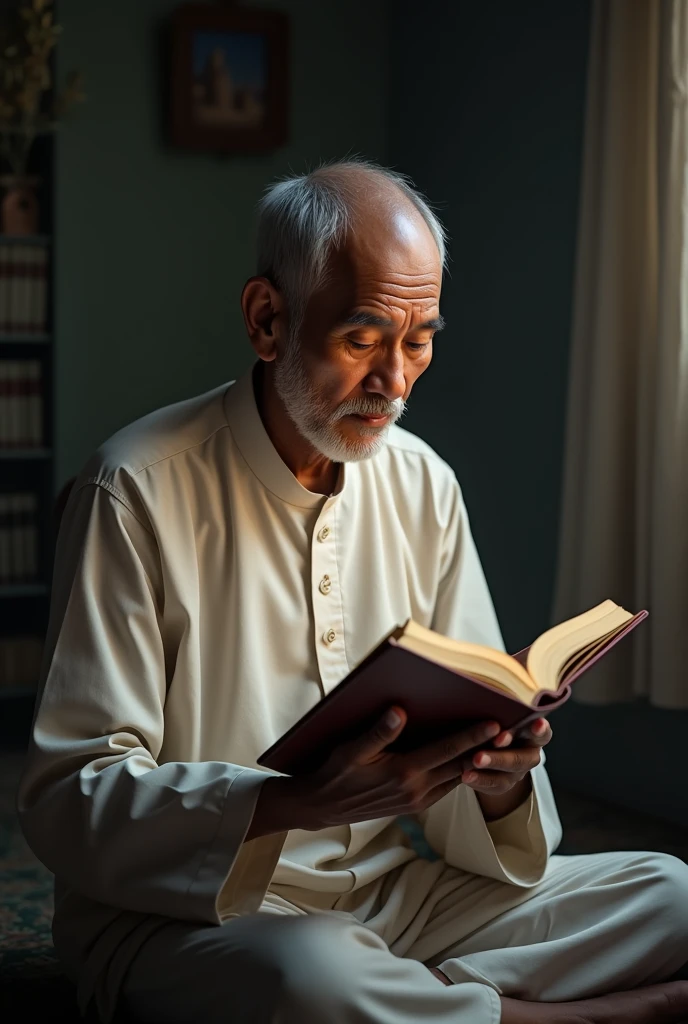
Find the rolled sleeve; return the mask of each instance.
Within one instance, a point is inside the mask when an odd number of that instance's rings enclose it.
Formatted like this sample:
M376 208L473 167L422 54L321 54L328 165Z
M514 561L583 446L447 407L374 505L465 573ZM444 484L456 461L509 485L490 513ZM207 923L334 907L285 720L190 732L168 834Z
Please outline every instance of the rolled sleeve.
M257 912L260 908L273 875L287 836L286 832L243 841L250 825L262 785L268 776L260 771L245 769L232 782L228 799L215 837L209 848L190 889L190 896L203 899L214 898L217 917L219 921L232 917ZM218 892L218 879L224 875L224 880Z

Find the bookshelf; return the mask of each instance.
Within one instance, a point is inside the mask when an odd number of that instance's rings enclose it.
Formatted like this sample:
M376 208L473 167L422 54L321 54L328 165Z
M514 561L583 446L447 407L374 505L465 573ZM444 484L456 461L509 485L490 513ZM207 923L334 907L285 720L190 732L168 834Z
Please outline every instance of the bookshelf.
M48 585L43 583L25 584L20 583L12 584L0 585L0 599L39 596L47 595L49 591Z
M6 461L10 460L17 461L21 461L41 459L50 459L52 455L51 449L41 448L20 448L18 449L9 449L4 451L0 448L0 461ZM0 359L2 357L0 349Z
M29 687L6 687L5 689L4 696L8 698L27 698L33 700L36 694L34 689Z
M34 335L28 338L19 334L6 334L0 333L0 343L21 345L23 347L28 347L32 345L38 345L49 344L52 340L50 336L46 334L40 335Z
M41 180L37 190L40 207L39 233L25 237L0 234L0 735L8 731L19 739L26 729L35 697L40 663L40 648L47 628L54 547L53 524L54 486L53 414L54 369L53 325L54 321L53 198L54 139L50 135L36 140L29 170Z

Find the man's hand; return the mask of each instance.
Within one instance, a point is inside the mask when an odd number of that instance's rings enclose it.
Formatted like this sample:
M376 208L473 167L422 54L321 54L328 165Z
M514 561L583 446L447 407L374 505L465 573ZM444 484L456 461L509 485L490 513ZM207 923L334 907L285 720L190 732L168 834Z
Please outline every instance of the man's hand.
M400 707L390 709L367 734L336 748L324 764L315 772L305 776L270 778L263 784L247 839L292 829L318 830L337 825L407 814L417 814L433 804L461 782L467 753L499 735L501 726L495 722L483 722L408 753L393 753L385 750L401 733L406 723L406 714Z
M482 750L464 761L464 770L461 781L476 791L486 820L494 820L509 813L525 800L530 792L530 771L540 763L540 750L552 739L552 731L546 719L539 718L517 733L502 732L492 741L496 748L510 747L509 750L498 749Z

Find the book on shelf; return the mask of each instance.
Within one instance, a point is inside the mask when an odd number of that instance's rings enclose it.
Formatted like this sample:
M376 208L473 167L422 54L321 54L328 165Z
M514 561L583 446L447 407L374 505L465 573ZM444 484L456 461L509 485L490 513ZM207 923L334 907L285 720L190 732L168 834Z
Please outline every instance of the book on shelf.
M0 242L0 333L23 337L29 340L32 336L45 334L47 330L48 266L48 244L22 244L18 242Z
M38 499L36 493L26 492L0 493L0 581L1 585L32 583L37 581L39 574L39 546Z
M365 732L390 706L402 706L408 717L406 726L390 749L404 751L457 731L478 720L496 720L503 730L517 730L538 717L546 717L569 699L572 684L648 616L645 609L633 615L609 599L582 614L561 623L541 634L530 647L512 656L488 646L451 639L410 620L387 635L353 671L258 758L258 764L281 773L299 774L316 768L337 745Z
M15 448L41 448L44 437L44 406L42 364L38 359L24 360L0 359L0 449Z

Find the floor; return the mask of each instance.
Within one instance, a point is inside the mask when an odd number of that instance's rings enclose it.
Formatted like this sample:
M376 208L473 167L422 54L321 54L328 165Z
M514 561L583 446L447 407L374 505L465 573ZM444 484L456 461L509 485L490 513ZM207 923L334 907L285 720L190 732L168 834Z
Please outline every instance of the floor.
M42 1014L50 1011L52 1019L77 1021L78 1017L71 990L62 977L50 943L50 923L52 911L52 876L31 854L17 826L14 799L23 759L22 753L0 753L0 1004L3 1008L3 1024L26 1019L30 1009ZM652 850L672 854L688 862L688 833L671 824L570 793L557 791L555 795L564 829L564 838L557 852L564 854L592 853L613 850Z
M677 857L688 863L688 832L677 825L611 805L604 802L557 790L555 796L564 831L563 840L557 852L564 855L619 850L648 850L667 853Z

